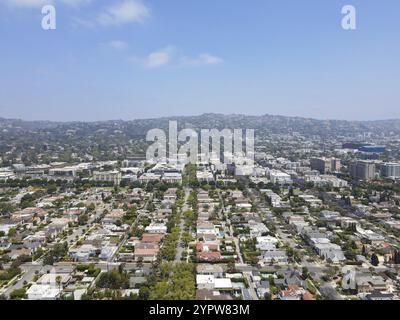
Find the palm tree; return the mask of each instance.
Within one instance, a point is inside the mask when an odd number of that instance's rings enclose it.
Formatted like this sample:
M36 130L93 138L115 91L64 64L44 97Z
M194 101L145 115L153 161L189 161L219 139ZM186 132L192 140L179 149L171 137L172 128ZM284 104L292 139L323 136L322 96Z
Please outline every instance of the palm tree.
M55 279L59 289L61 292L61 287L62 277L59 275L55 277L57 278Z

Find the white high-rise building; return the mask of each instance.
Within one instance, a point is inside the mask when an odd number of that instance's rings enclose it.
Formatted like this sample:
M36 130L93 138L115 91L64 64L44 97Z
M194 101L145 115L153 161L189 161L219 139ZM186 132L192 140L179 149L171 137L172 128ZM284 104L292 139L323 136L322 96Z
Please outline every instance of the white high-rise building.
M391 179L396 179L400 178L400 163L382 163L380 167L380 174L382 177L393 178Z

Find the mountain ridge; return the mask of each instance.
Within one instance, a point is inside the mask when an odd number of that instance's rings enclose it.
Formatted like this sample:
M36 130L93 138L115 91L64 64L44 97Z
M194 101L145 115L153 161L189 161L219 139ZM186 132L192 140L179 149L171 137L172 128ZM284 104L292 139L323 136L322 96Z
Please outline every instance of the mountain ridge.
M333 119L321 119L309 117L280 115L276 114L272 114L250 115L238 113L225 114L221 113L202 113L204 114L192 115L164 116L158 117L123 119L96 120L82 121L78 120L68 121L44 120L29 120L17 118L12 118L0 117L0 122L15 122L47 125L52 124L60 125L60 124L95 123L121 122L144 121L164 120L183 119L188 119L206 117L223 117L230 118L234 117L251 118L271 118L291 120L319 121L322 122L337 122L360 123L368 123L391 122L400 122L400 118L394 118L371 120L355 120Z

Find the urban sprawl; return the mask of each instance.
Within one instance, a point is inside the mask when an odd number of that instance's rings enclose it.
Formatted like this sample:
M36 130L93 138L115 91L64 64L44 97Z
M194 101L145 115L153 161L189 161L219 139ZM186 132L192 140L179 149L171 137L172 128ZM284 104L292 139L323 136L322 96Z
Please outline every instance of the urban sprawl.
M137 138L132 155L117 147L104 149L99 143L92 153L76 148L70 141L75 132L67 130L64 147L61 140L41 142L45 127L31 134L39 137L37 144L9 139L2 146L0 168L0 295L2 299L53 300L63 299L78 300L130 299L135 300L323 300L398 300L400 295L400 180L399 136L374 134L322 137L297 132L256 134L254 166L241 165L206 162L186 163L182 161L150 161L144 157L143 138ZM13 124L2 127L1 137L14 134ZM74 144L85 143L76 138Z

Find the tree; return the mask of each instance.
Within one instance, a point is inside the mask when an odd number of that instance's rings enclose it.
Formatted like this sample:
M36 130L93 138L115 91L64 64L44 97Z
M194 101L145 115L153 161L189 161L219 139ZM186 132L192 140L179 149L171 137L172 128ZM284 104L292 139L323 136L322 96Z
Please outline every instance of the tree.
M51 250L46 253L43 260L43 264L46 265L53 265L55 261L56 262L60 261L68 252L68 246L67 242L63 242L65 243L59 243L54 246Z
M53 194L57 192L57 186L53 184L52 184L48 186L47 191L48 194Z
M15 290L11 292L10 297L11 300L18 300L25 299L27 298L26 289L22 288L20 289L15 289Z
M129 288L129 276L125 273L127 272L120 272L120 270L113 270L108 272L100 274L100 277L97 282L96 285L101 288L120 289L125 289Z
M234 273L236 271L235 266L235 262L233 261L229 261L228 264L228 271Z
M88 221L88 217L89 218L87 214L81 214L80 216L79 214L78 221L79 225L86 225Z
M46 265L53 265L55 261L54 262L54 258L53 254L49 253L48 253L44 256L43 260L43 264Z
M149 287L145 286L144 286L139 289L139 299L142 300L148 300L148 299L150 295L150 291Z
M307 267L303 267L302 270L302 275L303 279L307 279L310 275L309 271Z
M8 232L8 237L14 237L17 232L18 231L14 228L10 228Z
M56 276L56 280L55 278L57 285L60 290L61 288L62 277L60 275Z
M363 245L362 250L362 255L366 257L367 255L367 250L365 246L366 245Z
M271 300L271 298L272 298L270 293L266 292L264 295L264 299L267 300Z
M395 264L400 264L400 254L399 250L396 250L394 254L394 255L393 259Z
M19 266L18 262L14 261L11 265L9 269L5 272L0 273L0 281L3 280L8 281L10 280L22 272L22 271L19 267Z
M373 255L372 253L371 260L371 264L374 266L378 266L379 262L378 256L374 253Z
M144 268L143 267L143 259L144 258L140 257L137 262L136 266L140 269Z
M290 187L289 190L288 194L289 198L293 197L294 195L293 187Z

